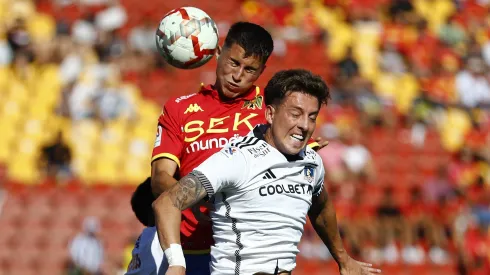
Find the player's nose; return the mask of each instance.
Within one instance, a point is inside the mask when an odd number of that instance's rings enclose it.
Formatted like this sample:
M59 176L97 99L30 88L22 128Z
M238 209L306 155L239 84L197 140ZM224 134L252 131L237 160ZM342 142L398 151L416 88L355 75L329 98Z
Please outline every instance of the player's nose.
M232 75L233 81L237 83L241 81L243 74L243 68L238 68L240 69L235 70L233 74Z
M303 116L298 120L297 121L297 126L300 130L305 132L308 131L309 127L309 120L308 116Z

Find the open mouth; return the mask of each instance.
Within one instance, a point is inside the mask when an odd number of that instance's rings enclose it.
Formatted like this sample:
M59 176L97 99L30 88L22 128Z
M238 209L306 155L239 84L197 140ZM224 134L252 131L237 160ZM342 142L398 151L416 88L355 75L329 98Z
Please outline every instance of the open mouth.
M299 134L295 134L291 135L292 140L293 139L301 142L304 141L304 136Z

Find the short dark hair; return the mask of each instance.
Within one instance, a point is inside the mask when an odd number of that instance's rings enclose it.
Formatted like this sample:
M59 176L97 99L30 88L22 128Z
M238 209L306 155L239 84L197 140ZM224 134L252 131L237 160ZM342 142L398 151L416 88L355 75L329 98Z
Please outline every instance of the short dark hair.
M242 47L245 51L245 57L252 56L256 56L260 58L264 65L270 56L274 48L273 44L273 40L270 33L262 27L256 24L248 22L238 22L233 24L227 34L224 44L224 48L231 48L234 43Z
M131 206L133 211L137 218L143 225L148 226L152 226L155 224L155 220L152 207L152 204L155 198L152 192L151 185L151 179L149 176L145 181L138 185L131 198Z
M277 72L269 81L266 86L264 91L265 101L266 105L277 105L281 103L289 92L299 92L311 95L317 98L320 104L327 104L330 98L330 94L328 86L321 77L303 69L291 69Z

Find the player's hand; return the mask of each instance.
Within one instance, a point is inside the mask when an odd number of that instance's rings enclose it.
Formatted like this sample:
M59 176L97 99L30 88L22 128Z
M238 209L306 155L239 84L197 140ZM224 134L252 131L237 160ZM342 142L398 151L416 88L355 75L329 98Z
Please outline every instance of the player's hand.
M168 268L165 274L168 275L185 275L186 273L186 269L182 266L172 266Z
M317 152L325 147L329 144L329 141L325 140L324 141L322 137L318 137L314 140L320 145L316 147L313 149Z
M381 269L374 268L373 269L372 264L358 261L355 260L350 257L348 257L347 261L342 265L340 267L340 274L343 275L368 275L377 274L381 273Z

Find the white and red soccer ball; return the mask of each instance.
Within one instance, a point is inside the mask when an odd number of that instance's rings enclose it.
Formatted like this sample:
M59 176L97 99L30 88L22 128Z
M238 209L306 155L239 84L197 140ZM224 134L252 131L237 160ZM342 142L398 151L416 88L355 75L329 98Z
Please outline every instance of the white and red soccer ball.
M197 8L191 7L183 7L171 11L162 19L156 33L156 42L158 50L168 63L178 68L185 69L189 69L196 68L203 65L211 59L215 53L218 43L218 30L214 21L203 11Z

